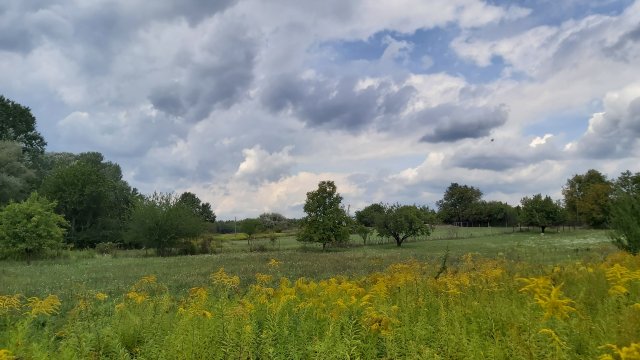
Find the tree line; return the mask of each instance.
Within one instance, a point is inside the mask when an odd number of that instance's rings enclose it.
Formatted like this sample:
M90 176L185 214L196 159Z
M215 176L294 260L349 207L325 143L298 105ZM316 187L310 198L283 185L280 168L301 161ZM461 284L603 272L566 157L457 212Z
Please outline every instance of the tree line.
M445 191L435 210L425 206L376 203L357 211L353 217L345 211L340 194L332 181L320 182L317 189L308 193L304 208L305 216L300 219L289 219L277 213L265 213L256 218L249 218L238 221L218 221L210 203L203 202L194 193L171 194L161 193L141 194L124 180L120 165L105 159L99 152L71 153L45 152L47 142L36 129L36 119L27 108L0 95L0 256L18 256L29 260L50 249L64 245L78 249L109 245L130 248L154 248L159 255L170 255L181 248L188 253L194 253L193 247L209 248L207 243L194 244L195 239L206 233L244 232L250 237L259 232L275 233L295 230L299 241L317 242L324 246L345 243L351 234L358 234L365 244L372 233L391 238L400 246L410 237L429 235L434 225L441 223L462 226L486 225L491 226L539 226L544 233L546 227L563 224L618 229L616 241L621 247L638 252L640 201L640 173L623 172L617 179L610 179L594 169L568 179L562 191L564 200L554 200L541 194L524 197L519 205L513 206L503 202L483 200L480 188L452 183Z

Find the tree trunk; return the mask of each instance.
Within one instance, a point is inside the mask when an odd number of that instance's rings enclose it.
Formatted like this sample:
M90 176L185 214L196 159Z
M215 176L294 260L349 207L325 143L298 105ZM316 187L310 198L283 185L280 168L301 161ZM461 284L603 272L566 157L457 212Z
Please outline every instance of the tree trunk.
M541 226L541 233L544 234L545 232L545 230L546 226Z

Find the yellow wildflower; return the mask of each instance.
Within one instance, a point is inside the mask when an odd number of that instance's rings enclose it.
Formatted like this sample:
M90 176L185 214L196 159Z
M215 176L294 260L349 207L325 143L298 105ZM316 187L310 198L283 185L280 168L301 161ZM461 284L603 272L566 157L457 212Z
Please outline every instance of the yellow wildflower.
M58 313L61 303L59 299L56 295L50 295L45 298L41 300L37 297L28 298L26 306L30 309L27 313L32 316L36 316L40 314L49 315Z
M640 343L633 343L628 346L620 348L616 345L612 344L607 344L599 348L610 348L613 354L605 354L599 357L599 360L619 359L620 360L640 360Z
M156 283L157 279L155 275L149 275L141 278L140 282L143 283L147 283L152 284Z
M282 262L276 259L272 258L272 260L271 258L267 264L267 265L273 268L276 268L280 266Z
M148 297L146 294L137 292L138 291L130 291L130 292L126 294L126 296L127 298L132 300L138 304L139 304L145 301Z
M95 296L96 299L102 301L106 300L108 297L108 295L104 293L101 292L97 292Z
M0 296L0 314L5 314L13 310L19 310L21 306L21 295L17 294L15 295L4 295Z
M273 277L272 275L258 273L255 275L257 283L260 284L264 285L272 281Z
M211 278L214 284L221 285L228 288L236 288L240 285L240 280L238 276L234 276L228 275L222 266L217 272L212 274Z
M0 360L12 360L16 359L11 353L9 350L4 349L0 349Z
M568 318L569 312L576 311L576 309L570 305L573 303L572 299L564 298L560 289L562 284L559 286L553 286L550 293L548 295L540 293L536 294L535 298L536 302L545 310L544 318L549 318L554 316L560 319Z

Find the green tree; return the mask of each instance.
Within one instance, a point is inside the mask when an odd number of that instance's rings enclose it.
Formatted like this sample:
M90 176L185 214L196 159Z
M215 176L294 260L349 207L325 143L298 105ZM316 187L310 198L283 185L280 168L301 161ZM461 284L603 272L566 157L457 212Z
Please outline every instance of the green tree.
M362 209L355 212L355 220L360 224L366 227L373 228L375 225L378 217L384 214L385 210L384 206L380 203L376 203L369 205Z
M31 113L30 109L19 104L0 95L0 140L18 142L21 146L28 162L32 164L36 162L38 157L44 154L46 143L44 139L36 129L36 119Z
M624 171L616 180L614 184L614 189L609 221L612 232L610 236L618 248L631 253L634 255L640 253L640 172L633 174L629 171Z
M440 218L446 223L452 224L453 223L470 222L472 219L472 215L475 208L482 196L482 193L479 189L472 186L460 185L456 183L452 183L446 190L442 199L436 202Z
M62 245L65 229L67 223L64 218L54 212L55 203L49 201L34 192L28 199L20 203L9 203L0 213L0 249L8 253L24 257L28 264L35 257L41 254L48 249L54 249Z
M625 194L618 197L613 204L610 220L610 225L612 230L611 237L618 248L630 253L636 255L640 252L640 196L634 196L629 194Z
M0 206L7 204L10 201L20 201L28 197L32 186L31 185L35 178L35 172L29 168L24 158L20 144L12 141L0 141Z
M334 244L347 242L349 238L349 224L350 220L345 211L341 206L342 196L337 192L337 188L333 181L321 181L318 186L318 189L307 193L307 198L304 207L306 215L301 222L301 228L298 237L298 241L322 243L323 251L327 244Z
M537 194L532 197L525 197L521 199L521 221L525 224L531 226L537 226L541 228L541 233L545 232L546 227L560 224L563 219L562 214L562 208L558 202L554 202L548 195L543 198L541 194Z
M80 248L93 246L101 242L121 242L122 234L137 192L128 185L122 178L122 173L118 164L105 161L101 153L84 153L76 156L74 160L69 163L58 166L44 179L40 189L42 194L57 202L57 211L69 221L70 227L67 237L67 241Z
M376 231L382 236L391 236L396 242L396 244L399 248L405 240L410 237L430 234L430 229L426 222L425 212L414 205L404 205L395 204L393 205L384 205L384 214L376 219Z
M608 216L610 203L610 196L612 192L612 184L607 179L605 175L596 170L590 169L584 174L577 174L568 180L563 189L564 202L570 221L576 224L586 224L593 227L605 227Z
M210 203L204 203L194 194L190 192L185 192L180 195L179 202L191 209L193 213L200 217L205 221L209 223L215 223L216 217L215 213L212 210Z
M261 231L262 227L262 223L260 219L254 218L247 218L240 221L240 228L242 232L246 233L249 237L249 239L252 239L254 235Z
M126 241L131 244L154 248L159 256L165 256L170 254L172 249L176 247L181 240L201 235L206 229L206 222L199 216L193 213L192 209L179 201L178 197L171 194L156 193L138 199L132 211L125 236Z

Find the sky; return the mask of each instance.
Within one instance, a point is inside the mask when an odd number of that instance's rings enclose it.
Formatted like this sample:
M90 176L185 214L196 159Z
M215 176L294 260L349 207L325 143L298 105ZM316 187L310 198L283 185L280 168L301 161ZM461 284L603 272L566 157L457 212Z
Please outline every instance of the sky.
M623 170L640 171L640 1L525 0L513 1L445 0L317 0L155 0L3 0L0 4L0 94L32 109L50 152L100 151L107 159L121 165L126 180L143 193L191 191L211 204L220 219L244 218L272 211L299 218L306 196L321 180L333 180L351 212L374 202L435 205L451 182L479 187L486 199L518 204L521 197L541 193L560 199L562 187L570 176L594 168L615 179Z

